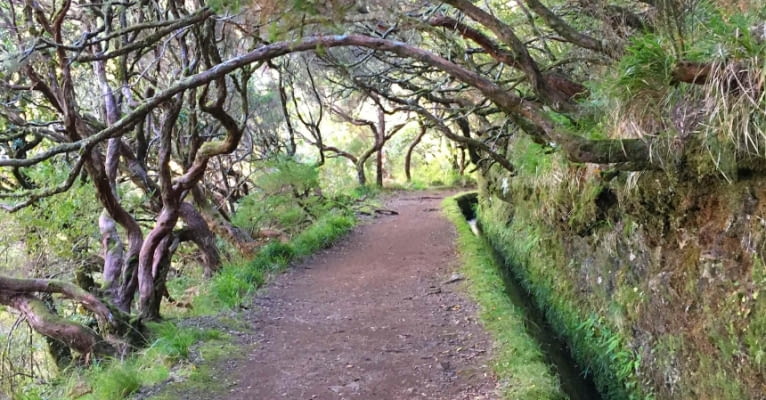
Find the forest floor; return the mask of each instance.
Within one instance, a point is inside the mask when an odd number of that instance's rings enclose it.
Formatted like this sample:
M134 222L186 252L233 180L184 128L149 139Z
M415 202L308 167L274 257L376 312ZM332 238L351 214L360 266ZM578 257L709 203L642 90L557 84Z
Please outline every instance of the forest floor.
M476 306L465 295L456 252L454 227L442 216L440 202L451 192L400 192L387 198L385 208L397 211L399 215L381 216L362 223L336 245L305 260L274 279L255 296L254 306L239 315L240 321L252 329L238 337L238 355L219 362L210 369L214 380L226 383L215 389L183 389L172 397L187 399L237 399L260 400L285 399L406 399L481 400L498 398L498 385L490 368L491 339L479 323Z

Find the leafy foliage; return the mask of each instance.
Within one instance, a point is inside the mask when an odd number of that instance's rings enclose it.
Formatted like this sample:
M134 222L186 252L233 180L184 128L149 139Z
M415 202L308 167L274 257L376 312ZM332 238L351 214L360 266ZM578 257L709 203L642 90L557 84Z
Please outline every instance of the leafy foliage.
M657 91L668 87L671 80L671 73L675 65L675 58L667 51L668 43L664 37L653 34L647 34L631 39L630 45L626 47L626 54L622 57L618 66L618 79L614 87L614 94L624 99L628 100L645 90Z
M69 260L89 254L98 244L98 234L97 227L92 220L92 215L97 214L100 210L88 185L76 185L72 190L55 198L42 199L35 206L22 210L10 217L15 220L20 231L13 233L24 242L25 250L28 254L34 254L43 253L51 259Z
M254 233L261 228L277 228L294 232L312 221L323 212L323 198L317 195L319 188L319 175L317 167L311 165L300 163L290 159L279 159L265 163L264 173L258 176L255 181L256 192L244 197L241 201L233 220L235 224Z

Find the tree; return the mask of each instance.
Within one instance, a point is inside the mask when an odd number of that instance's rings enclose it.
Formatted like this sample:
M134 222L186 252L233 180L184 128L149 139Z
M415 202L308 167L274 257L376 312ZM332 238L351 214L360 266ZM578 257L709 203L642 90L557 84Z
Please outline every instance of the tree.
M374 128L375 146L356 160L325 144L318 127L321 116L296 115L310 132L305 139L317 147L321 158L330 151L354 161L364 182L364 160L378 152L377 182L382 183L382 148L397 128L385 130L385 114L391 110L415 112L444 136L468 148L472 162L485 169L494 164L513 172L515 162L505 157L509 136L518 132L577 163L609 164L624 169L673 169L693 137L652 131L641 137L622 137L618 132L593 139L576 133L578 124L593 116L580 102L589 95L584 83L595 69L613 67L627 50L630 38L661 27L639 10L653 6L660 15L671 9L640 1L571 5L581 12L575 20L536 0L514 3L490 2L483 8L467 0L415 1L392 4L371 2L361 10L351 2L258 2L234 16L198 3L165 2L105 3L12 0L0 6L0 32L6 40L3 58L1 124L4 128L0 182L6 210L13 212L70 189L80 175L91 185L104 211L99 218L104 258L104 302L114 304L120 315L131 313L134 296L138 293L138 314L144 319L157 319L165 278L175 246L186 236L175 229L180 218L207 238L196 243L214 261L208 230L226 231L224 219L215 216L204 195L222 189L226 196L240 196L228 180L238 157L226 159L244 140L250 153L295 152L296 136L287 107L291 81L283 76L277 85L288 138L286 146L267 129L257 129L252 106L250 83L255 71L273 67L277 58L300 52L313 52L339 71L338 81L364 94L378 106L378 123L347 118ZM762 89L744 68L734 68L732 63L678 63L670 66L671 84L719 82L725 95L759 97ZM56 291L84 303L87 298L55 282L13 281L13 294L0 296L0 302L34 316L41 308L31 307L36 293ZM148 197L141 210L128 209L120 194L127 182ZM65 177L57 183L35 178L43 168L65 169ZM97 350L84 332L74 340L61 340L84 352ZM57 336L44 317L35 328L46 336ZM139 213L157 221L146 231L139 223ZM742 158L760 160L762 152L740 152ZM91 310L110 321L101 305ZM186 200L193 193L196 206ZM668 66L673 57L661 58ZM460 134L449 128L453 121ZM676 57L684 57L682 45Z

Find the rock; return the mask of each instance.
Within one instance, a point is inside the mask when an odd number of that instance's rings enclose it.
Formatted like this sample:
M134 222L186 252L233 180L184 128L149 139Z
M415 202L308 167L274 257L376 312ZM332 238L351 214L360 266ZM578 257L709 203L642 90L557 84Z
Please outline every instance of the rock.
M458 273L453 273L450 278L443 283L446 284L450 284L455 282L460 281L465 279L464 276Z

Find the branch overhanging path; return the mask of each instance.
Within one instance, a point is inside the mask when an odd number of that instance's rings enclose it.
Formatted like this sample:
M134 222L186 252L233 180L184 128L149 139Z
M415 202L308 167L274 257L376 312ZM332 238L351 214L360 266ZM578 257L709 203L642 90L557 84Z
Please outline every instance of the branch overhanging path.
M284 41L262 46L252 51L225 61L207 70L180 80L175 84L161 91L138 106L113 124L80 141L62 144L24 159L5 158L0 160L0 167L11 166L23 167L30 166L60 154L74 151L87 152L95 145L110 138L118 137L131 128L150 112L183 91L210 83L240 68L258 62L270 60L291 53L346 46L359 46L392 53L424 62L433 66L474 87L498 105L504 111L522 116L540 127L549 139L571 149L570 155L577 161L592 162L616 162L649 161L648 144L636 140L590 141L574 136L570 137L545 116L539 107L506 90L479 74L451 62L433 53L402 42L354 34L345 35L315 36L296 41ZM614 148L615 152L607 152L609 159L597 159L589 160L585 147L592 149L603 146ZM620 151L619 148L631 147L634 152Z

